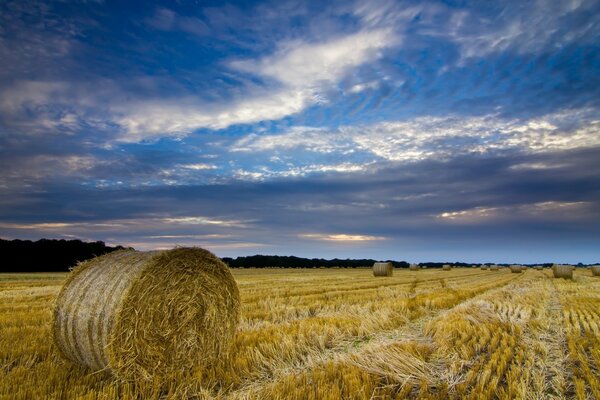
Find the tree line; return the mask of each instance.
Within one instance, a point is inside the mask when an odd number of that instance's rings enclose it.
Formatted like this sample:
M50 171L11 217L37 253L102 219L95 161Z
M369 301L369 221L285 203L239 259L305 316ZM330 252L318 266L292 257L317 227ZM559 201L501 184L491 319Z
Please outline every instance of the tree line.
M37 241L23 240L6 240L0 239L0 272L52 272L67 271L79 262L120 249L125 249L121 246L111 247L101 241L91 242L84 242L80 240L66 240L42 239Z
M371 266L378 260L370 259L341 259L335 258L330 260L319 258L306 258L291 256L261 255L256 255L252 256L243 256L234 258L225 257L221 259L232 268L266 268L270 267L289 268L333 268L337 267L344 268L355 268L360 267ZM402 261L387 260L386 262L391 262L395 268L407 268L409 263Z
M84 242L80 240L70 240L42 239L37 241L21 240L6 240L0 239L0 272L54 272L67 271L78 263L116 250L124 249L124 246L107 246L103 241L89 242ZM340 259L306 258L291 256L263 255L253 255L234 258L226 257L221 259L232 268L328 268L347 268L370 267L379 260L369 259ZM445 263L455 267L468 267L474 264L459 262L424 262L417 264L422 267L433 268L441 268ZM409 263L405 261L386 260L391 262L395 268L409 268ZM539 264L547 267L552 265L551 263ZM577 266L585 266L580 262ZM504 266L509 264L498 264Z

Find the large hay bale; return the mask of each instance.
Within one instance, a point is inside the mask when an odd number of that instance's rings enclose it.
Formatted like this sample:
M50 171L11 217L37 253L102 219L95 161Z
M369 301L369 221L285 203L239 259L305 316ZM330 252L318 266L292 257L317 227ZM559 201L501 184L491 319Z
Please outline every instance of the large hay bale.
M488 266L484 265L482 265L481 268L481 270L488 270Z
M453 268L449 265L446 264L442 266L442 270L447 271L449 271Z
M499 266L497 265L494 265L490 266L490 271L499 271Z
M80 264L71 272L58 297L54 313L53 332L55 342L64 357L95 370L108 370L123 380L167 379L208 367L227 352L240 318L240 300L237 285L227 266L209 251L198 248L178 248L173 250L158 252L117 251Z
M560 265L554 264L552 267L553 274L554 278L557 278L572 279L574 267L570 265Z
M389 277L393 275L393 267L392 263L388 262L375 262L373 266L373 275L377 277L381 276L385 277Z
M543 266L539 265L537 265L533 267L535 268L533 269L539 270L543 270Z
M409 270L415 271L420 269L420 266L416 264L410 264L409 266Z
M511 274L512 273L522 273L524 268L520 265L510 265Z
M593 276L600 276L600 265L594 265L596 266L591 266L591 271Z

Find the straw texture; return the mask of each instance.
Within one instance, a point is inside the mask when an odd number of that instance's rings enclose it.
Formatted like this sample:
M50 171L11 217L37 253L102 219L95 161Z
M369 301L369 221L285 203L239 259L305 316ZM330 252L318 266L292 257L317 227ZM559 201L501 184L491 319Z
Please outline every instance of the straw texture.
M592 275L595 276L600 276L600 266L592 266L591 269Z
M510 267L509 267L512 273L522 273L524 268L520 265L510 265Z
M226 351L239 321L240 303L237 286L226 265L210 252L197 248L180 248L162 252L140 252L129 250L114 252L80 264L72 271L58 297L54 314L53 329L55 343L65 358L95 370L108 370L125 379L150 379L178 375L209 366Z
M558 265L556 264L552 266L553 276L556 278L572 279L573 277L573 273L574 267L570 265Z
M409 266L409 270L411 270L415 271L420 269L420 266L416 264L410 264Z
M377 277L389 277L393 275L393 267L392 263L386 262L376 262L373 266L373 275Z
M490 271L499 271L499 266L497 265L494 265L490 266Z
M448 271L452 269L453 268L449 265L443 265L442 269L445 271Z

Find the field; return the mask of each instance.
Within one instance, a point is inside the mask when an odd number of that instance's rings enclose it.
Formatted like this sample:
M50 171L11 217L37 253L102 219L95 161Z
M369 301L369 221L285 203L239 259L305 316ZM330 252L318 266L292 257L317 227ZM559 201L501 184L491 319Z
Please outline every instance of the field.
M243 317L230 354L210 371L198 371L190 382L119 382L106 373L92 373L60 358L52 343L50 324L53 303L66 274L0 274L0 399L7 399L219 398L228 399L384 399L389 398L454 399L600 399L600 278L591 276L590 270L577 270L573 281L552 278L549 270L512 274L508 270L488 271L468 268L445 271L428 269L419 271L397 270L391 278L374 278L370 269L233 270L242 296Z

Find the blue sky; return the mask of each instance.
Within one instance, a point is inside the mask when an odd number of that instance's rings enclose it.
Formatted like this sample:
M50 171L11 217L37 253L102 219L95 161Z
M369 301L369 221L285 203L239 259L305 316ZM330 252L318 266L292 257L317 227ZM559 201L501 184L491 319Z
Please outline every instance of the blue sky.
M203 246L222 256L273 254L318 257L366 257L414 261L521 262L600 262L600 1L405 1L125 2L34 2L25 0L0 3L0 236L4 238L81 238L148 249L193 245Z

